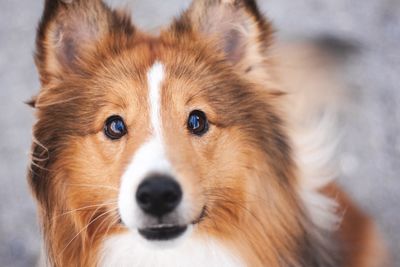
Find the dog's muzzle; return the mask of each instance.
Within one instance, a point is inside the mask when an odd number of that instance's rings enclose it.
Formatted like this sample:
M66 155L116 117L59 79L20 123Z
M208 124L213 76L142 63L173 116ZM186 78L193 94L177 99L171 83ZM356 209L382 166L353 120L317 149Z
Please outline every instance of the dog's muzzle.
M153 174L145 179L138 187L136 194L136 201L141 210L147 215L156 218L161 222L165 216L174 211L182 200L182 191L180 186L172 177L165 175ZM178 225L164 224L160 224L147 228L139 229L139 233L145 238L149 240L169 240L177 237L184 233L187 227Z

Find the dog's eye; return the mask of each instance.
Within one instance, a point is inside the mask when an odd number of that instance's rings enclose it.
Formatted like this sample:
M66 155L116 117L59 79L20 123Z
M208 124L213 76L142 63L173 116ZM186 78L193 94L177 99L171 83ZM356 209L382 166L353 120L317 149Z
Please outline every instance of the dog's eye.
M207 118L204 112L199 110L195 110L190 113L190 114L188 118L187 125L187 127L191 133L200 136L207 132L209 127L208 123Z
M119 139L127 133L127 130L125 124L123 120L120 116L115 115L108 118L105 123L104 130L105 135L109 138L113 140Z

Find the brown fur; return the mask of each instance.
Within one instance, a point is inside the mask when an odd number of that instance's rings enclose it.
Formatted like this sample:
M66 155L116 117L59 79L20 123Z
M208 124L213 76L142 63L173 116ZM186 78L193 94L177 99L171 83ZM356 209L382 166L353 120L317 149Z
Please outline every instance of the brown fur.
M33 155L29 179L33 192L38 200L47 253L53 266L95 266L98 260L98 251L105 237L126 230L120 223L116 203L121 176L130 158L150 133L149 112L143 103L147 103L146 73L155 60L163 62L167 70L162 96L163 118L169 158L185 179L183 185L198 202L207 205L206 216L199 224L197 234L215 236L244 259L248 266L341 266L338 245L351 242L347 233L351 226L345 219L343 234L338 236L317 228L310 219L298 194L297 168L292 158L291 144L286 132L277 97L281 94L274 81L273 65L268 55L268 48L272 40L272 28L259 12L254 1L222 1L215 0L197 1L178 19L158 36L147 35L134 28L126 16L110 9L98 0L75 0L70 4L55 0L47 0L37 39L36 63L40 74L42 89L35 102L38 121L34 127ZM201 107L208 115L212 128L204 139L193 139L184 127L189 107ZM108 141L103 134L103 125L106 117L119 113L128 125L128 136L120 141ZM354 254L343 254L348 267L363 267L364 252L351 259ZM219 26L225 19L236 23ZM364 222L367 218L356 214L357 219ZM222 14L214 22L215 14ZM200 203L196 210L201 211Z
M342 251L344 260L343 261L345 267L371 267L390 266L387 260L387 256L382 242L375 225L368 217L368 216L354 205L346 194L335 184L331 184L323 189L324 194L336 199L340 207L337 212L342 215L342 222L338 231Z

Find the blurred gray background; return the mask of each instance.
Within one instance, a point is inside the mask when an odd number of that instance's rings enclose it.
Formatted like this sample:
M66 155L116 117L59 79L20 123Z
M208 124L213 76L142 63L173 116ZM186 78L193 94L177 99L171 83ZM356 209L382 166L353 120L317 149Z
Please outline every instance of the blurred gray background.
M395 266L400 266L400 176L400 92L398 86L400 80L400 0L259 0L262 9L273 22L278 30L278 39L311 38L328 35L350 40L359 47L359 51L344 62L339 71L346 85L351 106L343 118L341 126L344 133L344 138L339 159L342 174L340 181L362 207L375 218L382 233L393 255ZM42 10L43 0L0 0L0 124L1 128L0 133L0 266L34 266L40 247L39 232L37 226L34 202L30 195L26 182L26 174L33 113L23 102L38 92L39 84L32 57L34 47L35 31ZM142 27L149 29L162 25L188 5L189 0L116 0L108 2L114 6L121 4L133 10L134 21Z

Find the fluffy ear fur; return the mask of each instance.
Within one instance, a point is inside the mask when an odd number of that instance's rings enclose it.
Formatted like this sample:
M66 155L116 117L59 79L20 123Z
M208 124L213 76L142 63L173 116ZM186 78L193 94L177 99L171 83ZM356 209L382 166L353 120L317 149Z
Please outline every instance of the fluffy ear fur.
M128 17L113 11L109 8L100 0L46 0L44 13L38 28L36 54L36 62L41 78L42 83L45 84L53 78L62 79L65 74L80 71L80 64L88 60L81 60L95 50L112 35L114 36L120 32L131 34L133 33L133 28Z
M172 31L181 33L184 32L199 33L201 38L212 39L230 62L242 72L255 74L260 71L263 77L265 77L265 67L268 60L267 53L269 46L272 41L272 35L273 31L271 26L260 12L256 4L255 0L194 0L188 10L182 14L180 18L176 20L172 26Z

